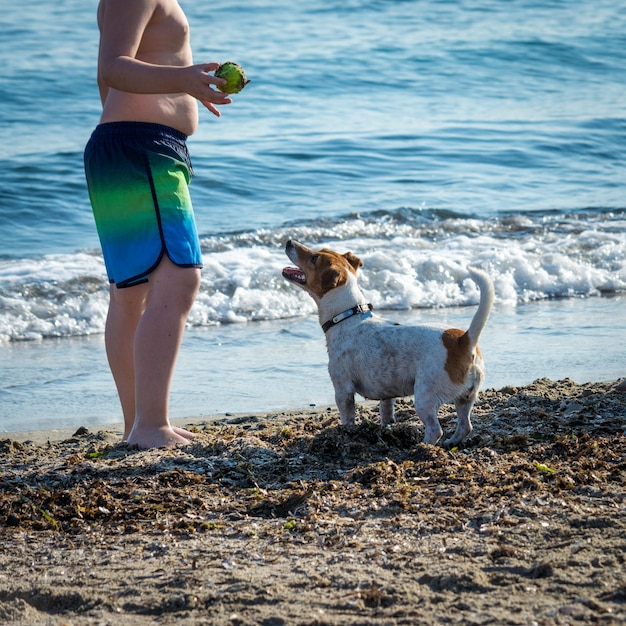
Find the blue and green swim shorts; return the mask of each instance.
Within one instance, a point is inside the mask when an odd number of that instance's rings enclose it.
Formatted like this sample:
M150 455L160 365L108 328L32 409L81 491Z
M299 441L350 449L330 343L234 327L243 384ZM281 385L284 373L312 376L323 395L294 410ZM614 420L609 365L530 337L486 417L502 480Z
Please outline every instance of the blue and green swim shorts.
M175 264L184 267L202 267L201 251L188 187L193 172L184 134L168 126L139 122L111 122L97 126L86 146L84 155L85 171L89 194L109 281L120 287L128 287L147 281L147 277L158 265L164 254Z

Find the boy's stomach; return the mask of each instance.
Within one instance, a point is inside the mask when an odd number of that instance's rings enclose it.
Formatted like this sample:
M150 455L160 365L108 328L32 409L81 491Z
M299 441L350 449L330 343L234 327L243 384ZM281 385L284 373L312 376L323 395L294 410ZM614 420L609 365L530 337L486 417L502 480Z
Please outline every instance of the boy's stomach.
M198 107L196 99L187 94L135 94L109 89L100 122L133 121L154 123L166 125L174 128L187 135L192 135L196 130L198 123Z

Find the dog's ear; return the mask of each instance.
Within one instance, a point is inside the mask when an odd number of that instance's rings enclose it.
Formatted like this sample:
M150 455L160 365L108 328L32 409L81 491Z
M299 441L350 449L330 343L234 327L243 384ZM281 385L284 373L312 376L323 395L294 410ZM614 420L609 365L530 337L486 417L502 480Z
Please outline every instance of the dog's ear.
M321 286L324 293L328 292L338 286L341 273L340 271L332 267L330 267L323 272L321 278Z
M346 252L343 256L353 268L355 272L361 267L363 266L362 260L351 252Z

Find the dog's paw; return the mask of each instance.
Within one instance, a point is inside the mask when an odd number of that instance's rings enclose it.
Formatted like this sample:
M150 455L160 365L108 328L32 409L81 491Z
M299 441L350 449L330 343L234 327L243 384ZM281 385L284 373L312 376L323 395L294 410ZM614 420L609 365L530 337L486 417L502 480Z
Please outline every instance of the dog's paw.
M440 427L438 430L432 429L434 430L426 430L424 438L424 444L434 445L440 440L443 434L443 431Z
M450 448L457 446L472 432L472 427L465 432L455 432L451 437L443 441L443 446Z

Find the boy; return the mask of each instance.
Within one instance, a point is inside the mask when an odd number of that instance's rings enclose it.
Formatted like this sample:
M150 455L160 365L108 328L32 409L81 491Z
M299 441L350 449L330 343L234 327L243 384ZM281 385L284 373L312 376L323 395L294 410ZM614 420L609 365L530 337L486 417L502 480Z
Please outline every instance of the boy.
M193 434L170 425L168 410L170 386L188 315L199 289L201 261L199 242L187 186L193 173L185 141L198 127L198 101L219 118L218 107L232 102L229 96L211 87L226 82L209 74L218 68L218 63L193 64L187 20L177 0L101 0L97 9L100 38L98 61L98 84L103 107L101 119L85 149L85 169L90 198L110 283L110 299L105 331L106 352L124 414L124 441L141 448L168 447L189 443Z

